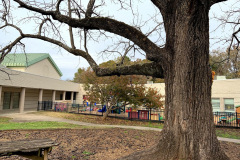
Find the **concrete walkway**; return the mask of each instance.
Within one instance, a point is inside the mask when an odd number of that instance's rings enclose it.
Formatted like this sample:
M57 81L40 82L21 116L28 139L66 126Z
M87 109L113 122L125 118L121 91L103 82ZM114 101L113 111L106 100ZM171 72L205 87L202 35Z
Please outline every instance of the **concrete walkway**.
M84 126L100 127L107 128L105 127L112 128L121 128L130 129L145 130L162 131L162 129L146 127L137 126L133 126L115 125L108 125L89 123L83 122L71 120L60 118L53 117L40 115L28 113L15 113L13 114L0 114L0 116L2 116L12 118L11 122L29 122L46 121L65 122L67 123L79 125ZM232 139L228 138L218 137L218 140L223 141L236 143L240 143L240 140L236 139Z

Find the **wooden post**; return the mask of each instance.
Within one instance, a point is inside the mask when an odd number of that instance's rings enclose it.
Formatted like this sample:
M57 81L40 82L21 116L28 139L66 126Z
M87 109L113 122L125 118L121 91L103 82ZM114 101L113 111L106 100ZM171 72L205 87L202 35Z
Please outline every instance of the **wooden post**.
M151 122L151 109L153 108L150 108L150 116L148 117L150 120Z
M48 149L44 149L44 160L48 160Z

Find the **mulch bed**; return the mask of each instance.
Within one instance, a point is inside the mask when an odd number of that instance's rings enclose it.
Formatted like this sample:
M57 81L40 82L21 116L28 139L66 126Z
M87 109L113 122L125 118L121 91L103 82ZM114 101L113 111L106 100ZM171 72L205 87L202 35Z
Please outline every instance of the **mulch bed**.
M0 131L0 141L4 141L34 139L41 139L48 138L53 140L59 143L59 146L54 147L52 151L49 155L49 159L56 160L84 160L88 159L97 160L113 160L121 157L126 156L134 152L142 150L153 145L157 142L160 132L150 131L146 131L112 128L110 129L62 129L40 130L20 130ZM240 144L231 143L225 142L220 142L223 149L227 154L231 160L240 160ZM23 158L18 156L13 155L8 157L0 157L0 160L27 160L27 158Z

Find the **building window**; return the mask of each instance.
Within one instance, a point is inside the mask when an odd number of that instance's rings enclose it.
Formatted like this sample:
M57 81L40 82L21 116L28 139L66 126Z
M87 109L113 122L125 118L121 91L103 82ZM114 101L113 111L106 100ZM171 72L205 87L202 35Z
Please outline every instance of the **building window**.
M11 101L11 92L4 92L3 106L3 109L10 109Z
M214 112L220 111L220 98L212 98L211 100L213 111Z
M20 93L14 92L4 92L3 107L3 109L15 109L19 108Z
M12 105L13 109L15 109L19 108L20 94L21 93L12 93L13 105L12 103L13 107Z
M228 99L224 99L225 110L234 111L234 99L232 98L226 98Z
M71 92L66 92L65 100L71 100Z

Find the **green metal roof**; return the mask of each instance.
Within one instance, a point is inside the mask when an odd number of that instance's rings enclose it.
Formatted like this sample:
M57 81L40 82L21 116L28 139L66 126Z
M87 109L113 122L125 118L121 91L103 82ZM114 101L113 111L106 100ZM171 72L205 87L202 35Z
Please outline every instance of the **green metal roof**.
M1 64L7 67L28 67L32 65L45 59L48 59L53 66L61 77L62 75L62 73L58 67L49 54L45 53L25 53L27 54L21 53L17 53L19 54L7 54Z

